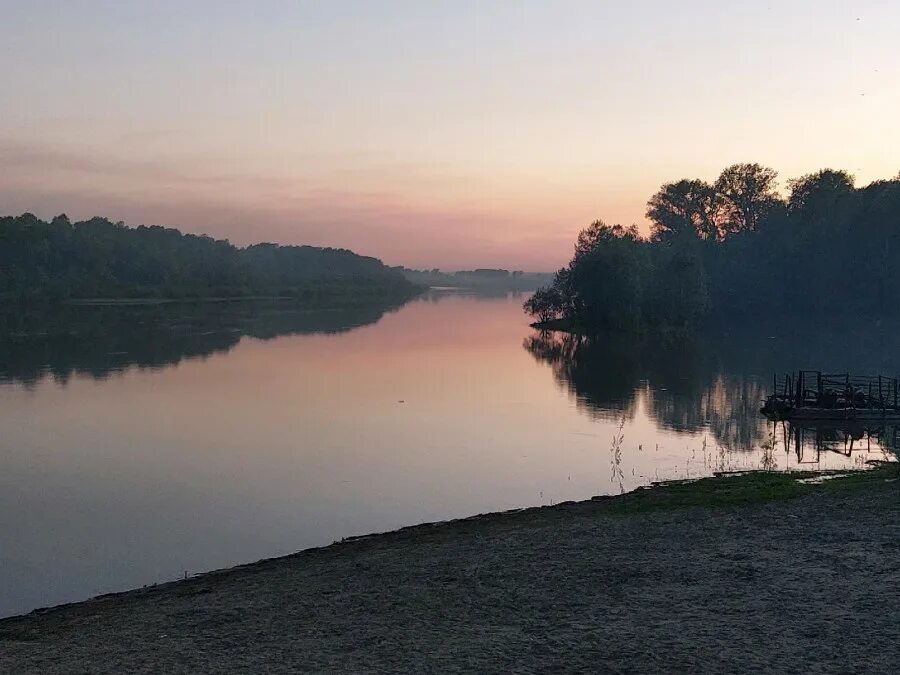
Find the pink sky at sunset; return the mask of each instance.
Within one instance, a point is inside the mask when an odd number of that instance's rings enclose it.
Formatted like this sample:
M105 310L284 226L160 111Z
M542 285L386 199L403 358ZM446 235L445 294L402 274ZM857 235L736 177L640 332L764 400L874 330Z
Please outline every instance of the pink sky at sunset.
M725 165L754 160L779 170L782 181L826 166L850 170L860 184L898 174L900 139L895 117L900 106L900 4L881 2L720 3L709 0L680 3L526 2L268 2L238 6L230 3L118 2L23 3L0 0L0 163L0 215L31 211L44 219L65 211L73 220L99 215L133 224L164 224L245 244L261 241L346 247L400 265L449 269L484 266L550 271L567 262L576 232L596 218L644 227L644 204L662 182L685 177L713 179Z

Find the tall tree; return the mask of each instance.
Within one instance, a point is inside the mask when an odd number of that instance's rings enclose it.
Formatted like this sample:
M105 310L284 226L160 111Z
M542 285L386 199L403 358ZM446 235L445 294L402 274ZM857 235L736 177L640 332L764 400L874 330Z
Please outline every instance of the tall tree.
M696 235L704 239L714 239L718 233L718 216L719 200L713 187L703 181L683 179L676 182L664 184L656 194L648 201L646 214L652 225L651 238L656 241L665 241L684 234Z
M799 213L805 211L812 211L823 214L831 210L844 198L854 192L854 177L847 172L842 170L823 169L817 172L805 175L798 178L789 180L787 184L790 191L788 202L788 208L793 213Z
M715 190L723 202L728 232L756 231L760 221L768 209L779 201L776 189L777 172L770 168L764 167L756 163L744 163L730 166L723 171L715 183Z

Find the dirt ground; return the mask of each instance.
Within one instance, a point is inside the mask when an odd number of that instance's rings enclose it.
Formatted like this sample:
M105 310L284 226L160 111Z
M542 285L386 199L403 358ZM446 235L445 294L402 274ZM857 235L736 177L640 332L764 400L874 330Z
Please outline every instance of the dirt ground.
M0 621L0 673L320 672L389 673L475 672L496 673L590 672L595 673L900 672L900 485L894 472L859 482L835 480L799 488L792 478L761 486L748 477L720 479L622 497L491 515L361 538L281 558Z

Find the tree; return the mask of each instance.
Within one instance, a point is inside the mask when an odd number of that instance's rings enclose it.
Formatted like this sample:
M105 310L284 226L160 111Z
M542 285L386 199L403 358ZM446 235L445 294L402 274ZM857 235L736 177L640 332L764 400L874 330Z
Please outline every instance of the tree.
M775 191L776 172L753 163L728 167L714 184L715 195L700 181L686 179L666 184L649 200L647 214L653 224L652 238L644 241L635 230L596 221L579 233L571 263L557 273L553 285L561 299L561 314L587 333L608 328L691 327L707 314L753 317L789 312L793 316L880 317L896 310L896 294L900 284L900 176L856 189L851 174L829 168L789 181L790 195L783 201ZM703 239L697 233L716 231L720 236Z
M756 231L760 221L768 209L779 200L776 190L777 171L755 163L734 164L724 170L717 180L714 187L723 204L726 227L729 232Z
M187 234L171 228L141 226L133 228L101 218L73 223L63 214L46 223L29 213L18 217L0 217L0 300L105 297L189 297L268 294L302 297L341 293L356 296L410 292L411 286L398 271L385 267L381 261L340 249L259 244L240 250L225 240Z
M707 290L706 273L696 240L683 237L675 239L670 245L652 247L650 251L652 276L645 284L648 288L645 294L643 310L644 324L650 324L684 327L692 325L702 318L709 308L709 296Z
M655 241L667 241L679 236L687 234L705 239L714 239L718 234L718 219L719 200L713 187L702 181L682 179L676 182L664 184L656 194L648 201L646 214L652 225L651 238Z
M559 290L553 286L538 289L523 305L525 311L537 318L539 322L547 322L551 320L559 318L563 312L564 306L563 298Z
M636 226L624 227L618 224L610 226L601 220L596 220L587 227L579 232L576 242L573 263L598 252L606 244L622 239L630 239L635 240L640 239Z
M839 201L853 193L854 189L854 177L845 171L841 170L824 169L798 178L789 180L787 184L791 192L787 202L789 210L793 213L799 213L805 211L813 211L817 213L825 213L833 209Z
M635 227L609 226L601 221L595 221L580 233L576 242L575 253L564 279L568 289L568 298L577 323L593 330L609 327L635 327L640 325L642 318L643 279L646 271L645 240L641 239Z

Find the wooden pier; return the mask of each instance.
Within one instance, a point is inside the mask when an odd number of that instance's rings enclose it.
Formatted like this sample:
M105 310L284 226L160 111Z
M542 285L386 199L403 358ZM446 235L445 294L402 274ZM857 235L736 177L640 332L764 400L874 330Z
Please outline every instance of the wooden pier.
M900 418L900 385L897 378L881 376L855 376L848 373L824 373L820 371L800 370L780 377L773 375L773 391L766 400L761 412L770 417L781 419L872 420L890 418Z

